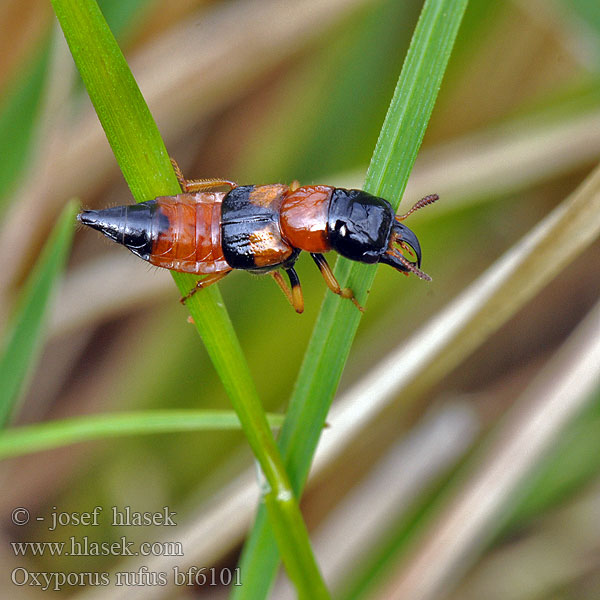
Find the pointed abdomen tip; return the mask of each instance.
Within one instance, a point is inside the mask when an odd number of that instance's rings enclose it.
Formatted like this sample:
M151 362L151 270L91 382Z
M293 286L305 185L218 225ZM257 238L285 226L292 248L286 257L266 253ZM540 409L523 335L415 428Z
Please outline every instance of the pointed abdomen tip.
M89 210L80 212L77 216L77 220L81 223L85 225L94 225L97 221L97 211Z

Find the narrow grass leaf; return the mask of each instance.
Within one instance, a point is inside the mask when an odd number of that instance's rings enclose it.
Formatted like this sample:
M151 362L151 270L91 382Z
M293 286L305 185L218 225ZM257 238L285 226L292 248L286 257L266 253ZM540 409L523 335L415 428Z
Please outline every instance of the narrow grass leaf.
M0 155L2 159L0 163L0 213L5 207L5 202L23 170L30 154L30 150L36 127L38 113L43 95L50 52L50 36L46 35L25 66L20 69L10 89L4 96L0 110Z
M42 347L44 338L44 329L48 308L57 282L63 270L73 237L75 218L78 206L73 200L64 209L47 242L36 265L29 278L19 301L17 311L9 326L0 361L0 425L4 427L14 412L17 404L25 388L28 377L32 372Z
M423 7L406 59L367 174L365 188L368 192L385 197L397 208L425 132L466 5L467 0L428 0ZM329 294L325 300L302 366L279 441L285 463L295 492L299 494L304 484L316 446L360 320L359 314L351 303ZM246 576L244 586L234 590L232 597L239 599L266 597L278 564L277 549L264 512L260 511L242 557L241 567ZM351 287L361 304L366 304L367 291L373 282L376 268L340 259L336 265L335 273L341 285Z
M181 191L159 132L132 74L96 3L92 0L51 0L77 66L118 163L136 201L140 202L160 196L177 194ZM244 356L217 288L213 286L191 298L186 304L216 369L239 417L246 436L259 462L269 486L264 498L272 521L279 521L276 528L280 535L278 542L285 551L283 557L287 570L302 596L314 598L329 597L315 562L300 512ZM182 296L186 294L196 281L191 275L172 273Z
M46 450L80 442L134 435L154 433L168 433L190 431L232 430L241 429L240 421L235 412L226 410L153 410L151 411L117 413L77 417L6 429L0 433L0 459ZM271 427L279 427L283 421L283 415L268 414L267 418Z

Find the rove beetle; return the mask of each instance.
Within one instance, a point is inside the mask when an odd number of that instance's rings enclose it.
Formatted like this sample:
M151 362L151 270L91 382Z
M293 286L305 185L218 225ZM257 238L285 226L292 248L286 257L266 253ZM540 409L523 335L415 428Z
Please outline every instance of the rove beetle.
M420 270L421 252L419 241L413 232L400 222L415 211L438 200L436 193L421 199L404 215L396 216L389 202L360 190L337 188L321 185L301 186L296 181L290 186L280 184L240 186L226 179L186 180L176 162L171 160L183 193L125 206L83 211L77 217L80 222L97 230L153 265L177 271L206 276L182 299L182 304L198 290L217 282L234 269L246 270L257 274L270 273L296 311L302 314L304 306L300 282L293 265L302 249L310 253L330 290L350 300L363 311L350 288L341 288L322 253L332 250L351 260L367 263L384 263L407 275L413 273L422 279L431 280L429 276ZM290 291L278 269L285 269L290 281ZM222 186L230 186L229 192L208 191ZM407 259L401 250L413 255L416 261Z

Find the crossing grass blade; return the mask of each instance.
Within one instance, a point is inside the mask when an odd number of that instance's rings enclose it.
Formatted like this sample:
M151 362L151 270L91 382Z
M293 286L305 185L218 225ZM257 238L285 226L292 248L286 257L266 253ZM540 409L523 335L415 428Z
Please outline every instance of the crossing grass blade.
M74 218L79 206L73 201L66 206L56 224L28 280L18 304L17 312L10 323L0 360L0 425L5 426L14 413L41 351L44 338L44 327L49 306L58 280L63 270L71 244L74 230Z
M10 193L15 187L31 153L31 149L35 134L37 119L43 95L50 52L50 35L45 35L26 65L22 66L9 89L4 93L0 110L0 164L0 214L4 211Z
M372 194L385 197L397 209L425 132L466 5L467 0L427 0L424 6L417 26L367 174L364 189ZM279 444L295 493L300 494L306 479L313 455L360 320L360 314L351 303L329 294L326 298L319 316L302 366L281 433ZM275 574L279 558L273 535L263 510L260 510L243 553L240 569L246 574L244 585L234 590L231 597L242 600L266 597ZM364 306L376 271L373 267L338 259L335 274L341 286L353 289L359 302Z
M127 412L115 414L104 414L72 418L6 429L0 433L0 459L41 451L76 443L132 435L155 433L169 433L187 431L235 430L241 428L240 420L235 412L227 410L153 410L140 412ZM268 414L267 418L271 427L279 427L283 421L283 415Z
M164 195L173 195L181 191L159 132L125 59L96 2L92 0L52 0L53 6L76 64L117 161L136 201L140 202ZM270 519L278 533L277 538L287 570L301 597L318 599L329 597L311 550L308 535L246 361L217 287L213 286L199 294L195 294L186 304L214 365L237 413L248 441L262 469L266 482L264 497ZM172 273L181 295L185 295L196 281L191 275Z

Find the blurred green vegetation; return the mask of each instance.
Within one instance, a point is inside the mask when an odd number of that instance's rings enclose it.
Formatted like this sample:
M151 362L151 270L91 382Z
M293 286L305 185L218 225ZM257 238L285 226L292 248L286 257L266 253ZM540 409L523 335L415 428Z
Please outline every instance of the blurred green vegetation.
M71 201L65 208L23 289L22 295L19 299L16 312L12 317L1 349L0 360L0 380L2 384L0 392L0 425L5 428L17 410L19 402L23 395L26 385L37 363L44 341L44 333L49 305L54 295L58 280L62 274L72 242L75 216L78 210L77 202Z
M13 192L25 170L26 163L32 158L31 147L38 120L39 108L48 70L50 50L49 36L45 36L42 40L38 41L20 69L5 86L5 90L0 99L0 155L2 159L0 163L0 209L3 210L7 197Z
M250 82L233 80L214 92L219 98L208 116L197 117L195 102L185 103L178 114L157 123L168 135L168 152L178 158L188 177L228 176L247 184L290 180L360 186L422 2L369 2L352 10L342 6L330 29L314 38L296 31L293 51L285 51L265 72L247 64ZM442 144L466 138L465 157L479 154L482 142L465 136L479 132L500 151L511 139L496 135L506 125L553 127L600 111L600 31L597 2L581 0L531 8L525 3L470 2L422 151L431 161L416 168L427 175ZM171 285L135 305L89 316L85 327L52 336L23 404L20 422L119 410L229 408L227 397ZM459 293L581 183L600 154L583 156L564 168L557 165L579 145L600 148L594 129L586 136L570 131L554 155L556 173L542 176L518 171L518 192L499 186L462 207L436 187L410 188L401 211L425 193L442 192L441 202L409 221L423 245L423 269L434 277L430 285L380 268L341 385L346 390ZM148 511L167 504L188 515L253 462L239 431L125 437L4 462L11 484L4 506L28 505L45 515L53 505L76 512L97 505L132 505ZM596 244L467 360L423 397L397 399L395 412L359 443L365 452L335 465L335 475L308 492L305 509L310 523L325 522L330 510L387 449L416 428L422 414L434 405L466 397L482 427L469 455L598 299L599 252ZM322 299L327 290L308 256L298 262L307 311L299 318L270 280L236 272L219 285L267 411L284 411ZM3 204L0 240L12 240L16 220L6 211L20 200L20 183L35 176L40 159L58 179L63 172L44 151L43 103L48 84L72 75L53 71L48 25L0 85L0 192ZM522 492L523 499L487 554L512 549L511 543L562 508L568 508L598 483L597 401L556 442L556 450ZM360 569L348 564L349 577L339 589L342 598L376 598L377 586L396 570L399 558L409 556L414 542L455 487L464 456L389 522L388 533L374 548L366 547ZM100 3L128 58L139 59L164 35L192 22L199 26L207 19L227 36L226 3L128 2ZM86 177L96 164L82 152L81 161L69 166L80 175L78 194L89 208L131 201L115 165L100 183ZM116 255L111 247L86 231L78 233L68 275ZM37 253L55 218L51 210L15 251L20 256ZM92 569L90 558L36 558L37 569ZM3 312L10 310L27 272L20 272L2 288ZM23 539L54 539L42 525L12 532ZM589 563L581 566L578 581L597 575L599 565L592 554ZM152 280L161 276L123 253L121 258ZM168 73L155 71L151 82L171 95ZM93 535L102 540L118 539L122 533L107 526ZM72 107L65 107L69 126L85 135ZM29 203L29 215L39 216L47 196ZM39 184L49 196L61 185L50 179ZM484 573L478 562L465 577L465 584ZM227 547L221 555L231 567L236 549ZM60 536L91 534L89 529L71 528ZM79 290L80 304L90 303L92 290ZM2 28L23 26L5 13ZM468 161L460 174L468 186L472 176ZM568 591L576 580L566 579L560 583ZM77 90L72 90L73 106L79 108ZM98 284L111 285L109 271ZM92 564L116 565L115 558ZM127 532L143 540L146 532Z

